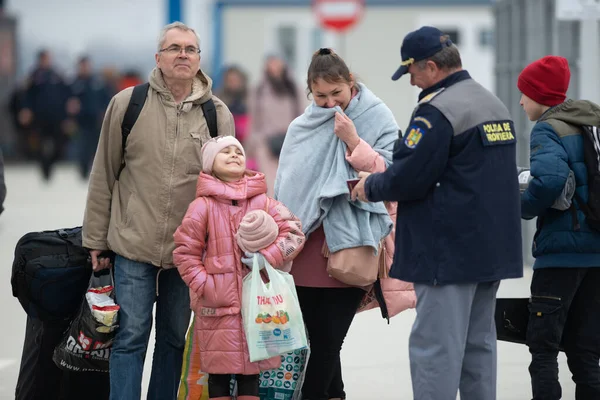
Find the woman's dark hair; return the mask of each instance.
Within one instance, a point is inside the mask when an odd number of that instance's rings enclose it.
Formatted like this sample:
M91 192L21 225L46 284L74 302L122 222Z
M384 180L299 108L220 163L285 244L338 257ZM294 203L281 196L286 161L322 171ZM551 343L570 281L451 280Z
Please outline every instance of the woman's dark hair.
M270 85L276 95L286 97L290 97L296 100L298 99L297 87L292 78L288 67L286 63L284 63L281 77L273 77L266 73L265 74L266 78L260 85L257 89L257 95L261 97L266 85ZM267 60L272 57L277 57L275 56L269 56Z
M312 93L312 84L321 79L329 83L338 83L343 82L351 84L353 80L349 69L344 60L332 50L328 48L321 48L313 54L311 62L308 69L307 84L308 93Z

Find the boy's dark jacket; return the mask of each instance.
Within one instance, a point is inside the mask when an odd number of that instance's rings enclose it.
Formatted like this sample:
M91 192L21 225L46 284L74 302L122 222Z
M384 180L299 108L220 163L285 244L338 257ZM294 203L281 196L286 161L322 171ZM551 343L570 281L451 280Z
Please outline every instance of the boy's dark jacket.
M538 217L537 228L533 244L533 255L536 259L534 268L557 267L600 267L600 233L594 231L587 225L585 216L578 206L576 212L580 229L575 229L576 223L573 210L559 211L551 207L556 198L561 194L570 170L574 171L577 187L576 192L586 203L588 198L587 171L584 159L584 143L579 126L600 126L600 107L592 102L568 100L550 109L543 114L534 127L531 134L531 174L534 178L521 198L521 212L524 219Z

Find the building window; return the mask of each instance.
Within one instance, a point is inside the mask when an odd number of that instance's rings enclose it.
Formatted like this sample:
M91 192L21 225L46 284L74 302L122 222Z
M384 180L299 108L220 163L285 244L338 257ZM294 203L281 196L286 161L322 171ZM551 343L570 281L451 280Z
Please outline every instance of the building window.
M460 40L461 38L458 29L445 29L441 28L440 30L446 35L448 35L453 43L458 46L460 44Z
M296 65L297 35L297 31L296 27L292 26L281 26L277 28L277 33L278 41L277 46L281 54L286 61L290 66L295 67Z
M494 44L494 31L488 28L481 28L479 32L479 45L482 47L492 47Z

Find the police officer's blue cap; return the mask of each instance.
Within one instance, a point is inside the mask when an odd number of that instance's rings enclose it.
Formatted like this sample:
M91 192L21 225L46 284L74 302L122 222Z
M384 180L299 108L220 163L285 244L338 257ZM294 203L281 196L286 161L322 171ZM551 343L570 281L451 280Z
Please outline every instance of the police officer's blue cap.
M445 33L434 27L428 26L424 26L406 35L401 46L401 53L402 61L401 65L391 78L395 81L407 73L410 65L416 62L429 58L446 47L450 46L452 43L449 39L442 44L441 38Z

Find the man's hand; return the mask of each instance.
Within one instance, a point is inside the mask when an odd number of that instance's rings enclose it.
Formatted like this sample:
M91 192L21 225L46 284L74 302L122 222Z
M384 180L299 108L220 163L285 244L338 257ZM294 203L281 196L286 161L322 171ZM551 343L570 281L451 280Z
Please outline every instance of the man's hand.
M357 183L353 190L351 194L351 197L352 201L356 201L357 199L364 202L368 202L368 200L366 196L365 188L365 184L366 180L371 174L372 173L364 172L359 172L358 176L361 180Z
M19 123L24 126L29 126L33 120L33 114L31 110L26 108L23 109L19 111L18 117Z
M109 257L97 257L104 251L102 250L91 250L90 253L92 261L93 271L98 271L112 267L112 265Z
M79 114L79 113L81 109L81 104L80 100L76 97L73 97L69 98L66 104L66 111L68 115L73 116Z

